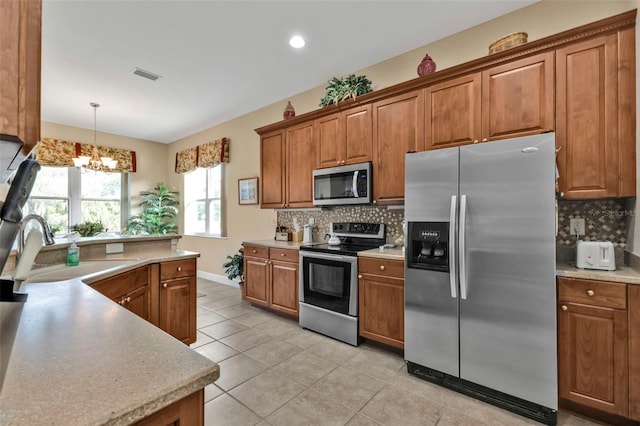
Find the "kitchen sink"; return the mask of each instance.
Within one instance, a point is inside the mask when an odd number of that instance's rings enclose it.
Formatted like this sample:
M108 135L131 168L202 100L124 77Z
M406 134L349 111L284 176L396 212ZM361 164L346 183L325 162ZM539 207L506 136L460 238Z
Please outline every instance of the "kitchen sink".
M60 264L33 270L30 273L25 283L40 283L62 281L95 274L101 272L105 272L114 269L118 269L136 262L140 259L127 258L127 260L119 259L82 261L78 266L68 266L65 264Z

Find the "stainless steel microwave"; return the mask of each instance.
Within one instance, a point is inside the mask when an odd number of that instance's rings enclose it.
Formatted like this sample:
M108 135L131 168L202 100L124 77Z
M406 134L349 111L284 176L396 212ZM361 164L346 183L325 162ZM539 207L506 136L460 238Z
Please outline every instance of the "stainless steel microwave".
M372 200L371 162L322 169L313 170L313 201L315 206L329 206L363 204L370 204Z

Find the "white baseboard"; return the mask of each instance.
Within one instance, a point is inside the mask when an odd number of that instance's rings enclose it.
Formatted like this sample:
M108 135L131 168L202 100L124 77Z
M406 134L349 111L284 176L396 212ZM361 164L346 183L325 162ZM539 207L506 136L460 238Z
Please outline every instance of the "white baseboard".
M225 276L198 270L197 273L197 277L223 284L227 285L232 287L239 288L239 281L235 280L230 280Z

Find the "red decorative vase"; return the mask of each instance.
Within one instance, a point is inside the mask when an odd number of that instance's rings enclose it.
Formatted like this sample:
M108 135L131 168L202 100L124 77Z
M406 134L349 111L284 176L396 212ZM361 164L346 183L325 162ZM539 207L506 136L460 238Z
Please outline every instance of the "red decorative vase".
M417 69L417 72L419 76L424 76L428 74L430 74L436 71L436 64L428 54L426 54L422 61L419 65Z
M295 117L295 111L290 101L288 101L288 103L284 110L283 115L283 119L287 120Z

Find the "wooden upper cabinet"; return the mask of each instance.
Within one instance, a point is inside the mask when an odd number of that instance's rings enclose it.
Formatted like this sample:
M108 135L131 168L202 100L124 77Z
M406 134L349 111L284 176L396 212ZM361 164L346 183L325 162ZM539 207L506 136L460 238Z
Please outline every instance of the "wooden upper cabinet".
M16 136L24 145L21 151L26 155L34 148L40 138L40 85L41 41L41 16L42 4L40 0L13 0L1 2L0 10L0 85L0 135Z
M634 57L635 43L633 33L629 31L607 35L566 46L556 51L557 117L556 143L560 149L558 153L559 185L566 198L597 198L635 195L635 136L630 134L635 123L635 107L634 84L635 72Z
M261 190L260 192L262 208L280 208L284 207L285 201L285 176L284 172L285 160L285 132L282 130L263 135L260 142L261 156L261 167L260 182Z
M286 136L286 161L285 165L286 173L286 194L285 207L297 208L306 207L313 207L312 172L316 165L314 146L314 126L313 122L308 122L287 129Z
M333 114L317 119L315 123L317 155L318 155L318 168L332 167L370 161L372 153L372 132L371 105L369 104Z
M478 72L470 75L457 78L427 87L425 91L426 105L426 149L434 149L464 145L479 141L481 137L481 76Z
M373 103L373 158L374 202L385 204L401 203L404 199L405 159L406 153L424 150L424 91L420 89Z
M537 134L554 130L555 113L554 106L554 55L552 51L491 68L482 72L482 141L502 139Z

